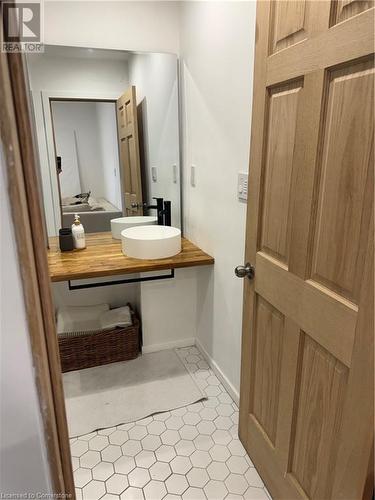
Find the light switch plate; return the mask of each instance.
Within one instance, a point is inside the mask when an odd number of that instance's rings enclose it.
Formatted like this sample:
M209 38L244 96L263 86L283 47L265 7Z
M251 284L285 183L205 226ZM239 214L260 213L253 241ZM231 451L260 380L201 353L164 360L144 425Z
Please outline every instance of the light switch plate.
M191 169L190 182L192 187L196 187L196 167L195 165L191 165Z
M237 195L239 200L243 201L247 201L248 197L248 175L249 174L240 172L238 174Z
M152 166L151 169L152 181L156 183L157 181L157 168L156 166Z

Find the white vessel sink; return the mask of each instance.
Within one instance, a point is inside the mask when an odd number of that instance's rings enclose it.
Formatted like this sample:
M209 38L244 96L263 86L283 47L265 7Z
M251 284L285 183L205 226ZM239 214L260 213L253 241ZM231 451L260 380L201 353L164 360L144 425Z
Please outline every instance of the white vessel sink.
M121 239L121 232L125 229L137 226L141 226L152 225L157 223L157 217L153 216L129 216L125 217L115 218L111 220L111 227L112 237L116 239Z
M180 229L168 226L153 225L147 226L139 226L126 229L121 232L122 248L122 252L127 256L140 259L158 259L170 257L180 253L181 249L181 233Z

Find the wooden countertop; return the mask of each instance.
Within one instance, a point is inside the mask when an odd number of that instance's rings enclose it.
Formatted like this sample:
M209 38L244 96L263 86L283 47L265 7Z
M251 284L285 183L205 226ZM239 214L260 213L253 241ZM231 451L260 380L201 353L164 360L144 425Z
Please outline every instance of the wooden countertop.
M167 259L145 260L135 259L123 255L120 240L113 239L110 232L86 234L86 249L66 252L60 252L59 248L58 237L49 238L48 260L50 279L54 282L114 275L190 267L213 264L215 259L186 239L182 237L182 250L180 254Z

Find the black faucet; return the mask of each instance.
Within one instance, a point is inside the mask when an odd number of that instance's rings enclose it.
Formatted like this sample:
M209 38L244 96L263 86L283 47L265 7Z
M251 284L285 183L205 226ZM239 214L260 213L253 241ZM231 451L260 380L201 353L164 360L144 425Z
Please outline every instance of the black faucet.
M146 209L156 209L157 211L157 221L158 225L163 225L164 223L164 214L163 210L164 210L163 198L158 197L154 197L152 198L156 200L156 205L146 205Z
M164 201L164 225L167 226L171 226L171 202L169 201Z
M158 225L162 225L171 226L171 201L165 201L160 197L153 197L156 201L156 205L147 205L144 207L148 210L149 209L157 209L157 221Z

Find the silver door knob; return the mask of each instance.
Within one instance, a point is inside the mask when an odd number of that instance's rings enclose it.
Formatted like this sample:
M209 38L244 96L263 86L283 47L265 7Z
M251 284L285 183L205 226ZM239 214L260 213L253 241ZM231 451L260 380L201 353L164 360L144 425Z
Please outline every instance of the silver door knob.
M250 263L246 263L245 266L237 266L235 269L235 275L240 278L248 277L250 280L254 278L255 272L255 268Z

